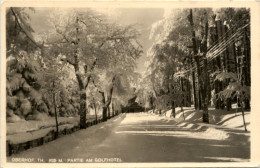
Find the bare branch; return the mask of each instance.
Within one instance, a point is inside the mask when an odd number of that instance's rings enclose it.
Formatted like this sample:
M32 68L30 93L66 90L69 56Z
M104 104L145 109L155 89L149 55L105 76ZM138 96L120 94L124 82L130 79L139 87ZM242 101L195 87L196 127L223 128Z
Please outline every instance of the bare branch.
M83 20L79 19L77 20L79 21L85 25L87 27L91 25L87 25Z
M71 61L67 59L65 61L71 65L75 66L73 65L75 64Z
M87 79L87 84L86 82L85 88L87 88L91 78L91 75L89 75Z
M43 47L41 46L35 42L35 40L31 38L28 34L26 30L24 30L23 26L22 28L20 21L19 23L20 20L17 15L14 11L12 7L10 8L13 14L16 19L18 25L22 31L31 42L37 47L41 49Z
M66 42L73 44L76 44L74 45L78 44L78 43L74 41L71 41L66 37L65 33L64 35L61 31L59 31L56 25L54 25L56 32L61 35Z
M96 64L97 60L97 58L95 58L95 61L93 63L91 68L90 69L91 72L94 68Z
M90 72L93 71L94 68L96 64L97 60L97 58L96 58L92 65L90 69ZM91 74L90 74L87 79L87 84L86 82L85 88L87 88L91 78ZM84 67L84 68L86 74L88 70L86 69L88 69L86 64Z
M92 79L92 82L93 84L97 89L100 94L104 94L104 92L99 90L96 85L94 81L94 79Z

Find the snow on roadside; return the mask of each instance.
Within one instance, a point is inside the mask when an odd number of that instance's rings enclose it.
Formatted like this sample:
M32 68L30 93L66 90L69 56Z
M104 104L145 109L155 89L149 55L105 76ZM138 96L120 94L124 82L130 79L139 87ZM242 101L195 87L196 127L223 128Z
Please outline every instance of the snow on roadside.
M229 136L230 135L226 132L221 130L218 130L214 128L208 127L210 128L206 129L206 131L202 132L198 132L197 134L202 136L207 137L211 139L212 138L216 140L223 140L228 138Z
M182 128L190 129L198 132L193 133L197 136L202 136L206 139L211 139L213 138L217 140L223 140L228 138L229 136L230 135L226 132L222 130L217 129L209 126L210 125L198 125L193 123L183 122L179 124L176 125Z
M17 123L7 123L6 128L6 134L9 135L21 133L25 132L29 132L39 130L45 128L51 127L55 127L56 126L56 122L54 117L49 117L48 119L40 121L32 120L16 122ZM58 120L59 125L67 124L71 124L75 126L78 125L79 121L79 117L59 117Z
M120 124L139 124L143 122L149 123L150 122L162 120L167 123L172 121L180 128L187 129L191 131L178 131L178 135L175 131L167 130L169 131L147 131L139 132L141 131L127 132L123 133L139 134L139 133L143 134L147 134L155 136L182 136L201 139L207 139L222 140L226 139L230 136L229 132L225 131L225 129L218 129L221 128L227 128L243 130L243 122L241 112L235 115L234 111L228 113L224 110L216 110L213 108L209 108L210 124L206 124L202 123L202 111L197 111L192 107L184 107L185 121L183 115L184 114L180 110L180 108L176 108L176 118L170 117L171 110L165 111L165 114L159 115L152 113L128 113L126 118ZM247 126L250 130L249 121L250 112L246 112L246 121L248 125Z
M6 133L7 135L11 135L20 133L36 131L42 129L56 126L56 122L54 117L48 117L47 119L39 121L35 120L25 120L13 123L7 123L6 126ZM79 125L79 116L75 116L77 117L58 117L58 121L59 125L71 124L71 125L75 126ZM87 116L87 121L91 121L94 120L95 117L90 115ZM100 118L100 116L97 117Z
M47 127L49 128L44 128L30 132L23 132L15 134L9 135L7 135L6 140L10 142L10 144L17 144L26 142L41 138L45 136L52 131L56 131L56 127ZM72 124L64 124L59 126L59 131L62 131L67 128L68 129L72 128L75 126Z
M128 116L120 123L123 124L135 124L145 121L156 121L161 118L163 118L159 116L159 118L157 115L146 113L138 113L138 117L137 118L137 113L127 113L126 115Z
M224 140L228 138L230 136L225 131L217 130L213 128L209 128L205 131L195 132L189 131L185 131L175 130L173 127L173 130L161 131L155 130L157 131L151 130L133 130L117 131L114 133L119 134L125 134L138 135L142 135L161 136L166 136L181 137L197 139L217 140Z
M200 136L206 139L211 139L222 140L227 139L230 135L230 134L225 128L231 129L244 130L243 118L241 112L237 112L237 114L235 109L232 109L230 113L225 110L221 110L213 108L209 108L209 118L210 124L203 123L202 121L202 117L203 111L201 110L199 111L194 109L194 107L184 107L183 110L185 111L183 113L179 107L175 109L176 113L176 115L174 119L171 115L171 110L165 111L165 115L169 120L173 120L177 122L177 126L181 128L187 129L195 131L190 134L189 137L199 138ZM250 112L245 112L245 119L247 127L247 130L250 130ZM242 134L248 136L248 132L242 132L238 133L235 134Z
M50 128L43 129L29 133L28 132L24 133L20 133L6 136L8 137L5 139L11 143L9 144L17 144L22 143L33 140L46 136L49 132L55 129L54 127L50 127Z
M173 130L162 131L164 130L156 130L157 131L149 130L122 131L116 132L118 133L139 134L143 134L157 136L173 136L186 137L200 139L207 139L222 140L226 139L230 136L227 132L210 127L208 127L197 125L193 123L185 122L180 123L175 125L180 128L188 129L191 131L179 131L181 130L175 131L176 127L171 128L169 128ZM137 124L146 123L148 124L154 121L159 121L163 119L165 121L170 120L174 120L173 118L169 118L164 116L160 116L148 113L126 113L127 117L121 122L122 125L127 124L134 124L138 126ZM155 126L159 129L161 127ZM194 127L199 127L196 129L192 127ZM151 129L153 125L150 125Z
M48 119L40 121L32 120L16 122L17 123L7 123L6 136L6 140L10 142L8 143L15 144L23 143L29 141L30 141L41 138L45 136L52 131L56 131L56 122L54 117L49 117ZM75 117L58 117L59 128L59 132L64 130L66 129L70 129L78 125L79 123L79 116ZM88 120L86 121L92 121L94 117L90 116L87 116Z
M220 125L226 127L240 129L244 129L243 120L243 118L241 112L240 113L234 114L230 114L224 115L221 121L217 122L217 125ZM251 130L251 126L249 122L250 120L250 112L245 112L245 120L247 124L247 126L246 126L248 130Z
M227 128L237 129L240 130L244 130L243 120L241 112L239 112L235 113L235 109L234 109L230 112L225 111L227 110L218 110L214 108L209 108L209 121L211 125L213 124L219 126ZM196 123L202 123L202 110L200 111L195 110L194 107L184 107L185 120L184 121L183 113L179 107L175 109L176 113L175 121L179 123L187 122ZM247 127L247 130L250 130L250 112L245 112L245 119ZM171 110L167 110L169 111L166 111L166 117L170 118L171 114Z

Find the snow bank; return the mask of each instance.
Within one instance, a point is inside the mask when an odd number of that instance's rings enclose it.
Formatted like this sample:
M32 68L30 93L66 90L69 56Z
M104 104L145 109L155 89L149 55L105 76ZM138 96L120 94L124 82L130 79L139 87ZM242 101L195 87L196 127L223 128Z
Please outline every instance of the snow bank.
M217 122L217 125L220 125L226 127L240 129L244 129L243 120L243 118L241 112L237 114L228 114L223 116L222 120ZM251 128L249 123L250 119L250 112L245 112L245 120L247 125L247 129L250 130L250 128Z
M30 132L25 132L9 135L8 134L6 140L10 142L10 144L18 144L30 141L44 137L49 133L52 131L56 131L56 127L48 127L50 128L45 128ZM64 130L65 129L70 129L74 127L74 125L72 124L64 124L59 126L59 132Z
M133 130L127 130L117 131L114 133L119 134L125 134L138 135L142 135L161 136L165 136L182 137L195 139L199 139L218 140L224 140L228 138L230 136L225 131L214 129L216 128L209 128L205 131L196 132L188 131L183 131L169 130L165 131L161 130Z
M169 121L173 120L177 122L176 126L190 130L194 130L192 131L183 132L179 132L178 131L179 135L173 135L169 132L165 133L161 132L162 133L157 133L153 132L152 134L158 136L183 136L187 137L208 139L221 140L227 139L230 135L228 131L225 131L225 128L233 129L244 130L243 118L241 112L241 111L236 113L236 109L232 109L229 113L225 110L217 109L211 107L207 110L209 110L209 124L204 123L202 122L203 110L195 110L194 107L184 107L182 112L180 107L175 109L176 113L175 119L171 115L171 109L165 112L164 119ZM250 112L245 112L245 117L247 128L250 131ZM155 117L153 116L147 118L153 118ZM157 116L158 120L161 116ZM134 120L141 120L141 118Z
M45 136L51 131L55 129L53 126L52 128L48 128L39 130L37 131L31 132L21 133L10 135L7 136L6 140L10 142L10 144L17 144L33 140L38 139Z
M227 132L220 130L210 127L205 131L196 133L195 134L199 135L197 136L202 136L207 139L212 139L212 138L216 140L223 140L228 138L229 136L229 134Z
M13 123L7 123L6 126L7 135L9 135L21 133L26 132L30 132L42 129L56 126L56 122L54 117L48 117L47 119L39 121L33 120L23 120ZM78 115L77 117L58 117L58 123L59 125L70 124L73 126L75 126L79 125L79 123L80 119ZM94 115L87 115L87 123L88 121L90 122L96 119ZM98 119L102 118L100 117L102 116L98 116Z
M140 123L146 120L152 121L153 119L154 121L158 120L158 116L153 114L143 113L138 113L142 115L138 115L138 118L137 118L135 113L127 113L126 115L128 116L120 123L123 124L135 124Z
M211 125L198 125L200 124L185 121L179 122L174 126L176 126L180 128L184 128L189 130L191 131L179 131L176 133L175 127L169 127L169 129L174 129L172 130L166 130L168 131L162 130L144 130L119 131L115 133L139 134L144 134L156 136L176 136L192 138L201 139L207 139L222 140L226 139L230 136L229 135L226 131L222 130L212 127L209 126ZM161 125L164 127L160 127L160 125L155 125L151 125L151 122L165 120L172 121L176 122L174 118L165 117L164 115L159 116L157 115L146 113L127 113L125 118L121 123L121 125L129 124L136 125L135 127L137 127L142 124L147 123L149 127L149 128L153 128L153 126L154 126L158 129L163 128L165 128L165 125ZM189 114L193 112L193 110L186 108ZM198 117L199 119L199 115L195 114L193 115ZM142 127L144 127L143 124Z
M43 128L54 127L56 126L56 122L54 117L49 117L48 119L40 121L32 120L16 122L17 123L7 123L6 129L7 133L7 135L17 134L19 133L35 131ZM58 120L59 125L67 124L71 124L74 126L78 125L79 123L79 117L59 117Z
M185 128L190 128L194 126L195 125L191 123L187 123L189 124L185 125Z
M241 112L235 112L235 109L232 109L231 112L227 112L226 110L222 110L213 108L209 108L209 123L217 125L223 127L235 129L244 130L243 120ZM182 126L186 125L182 122L198 123L202 123L202 117L203 111L201 110L199 111L194 109L194 107L183 107L185 119L184 121L183 113L179 107L175 109L176 113L176 116L175 121L177 121ZM249 129L250 131L250 112L245 112L245 119L248 131ZM171 110L167 110L169 111L166 111L166 116L169 118L171 115ZM190 126L187 127L191 127L191 124Z

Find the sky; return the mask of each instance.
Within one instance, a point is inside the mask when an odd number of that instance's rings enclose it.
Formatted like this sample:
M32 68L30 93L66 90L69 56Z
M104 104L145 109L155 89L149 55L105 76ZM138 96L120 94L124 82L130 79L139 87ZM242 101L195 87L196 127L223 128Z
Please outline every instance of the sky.
M136 71L142 73L145 69L144 62L145 64L147 50L151 47L153 41L149 39L150 31L153 23L158 21L162 19L164 15L164 9L162 8L104 8L102 9L95 9L98 11L107 14L109 18L116 20L117 22L122 24L123 25L136 24L136 28L140 31L141 34L138 40L142 44L143 48L143 53L141 57L137 60L137 67ZM31 12L30 17L31 15L31 22L32 26L36 33L41 33L45 31L49 28L50 28L48 21L45 16L53 10L52 8L35 8L35 13Z

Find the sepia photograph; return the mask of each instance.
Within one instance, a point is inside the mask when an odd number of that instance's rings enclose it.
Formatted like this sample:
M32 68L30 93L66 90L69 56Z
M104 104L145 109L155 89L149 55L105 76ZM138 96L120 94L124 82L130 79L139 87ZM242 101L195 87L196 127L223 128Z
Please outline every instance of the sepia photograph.
M191 4L184 7L179 7L168 1L169 5L160 6L142 6L110 5L105 3L101 5L63 6L25 5L6 5L1 12L4 43L1 50L6 49L1 57L2 72L1 83L1 126L1 154L5 156L5 162L14 164L23 163L64 163L68 164L77 163L105 163L115 164L123 163L250 163L252 155L252 117L258 110L251 110L254 105L251 100L251 87L252 75L251 62L252 48L257 46L252 46L252 6L217 6L197 7Z

